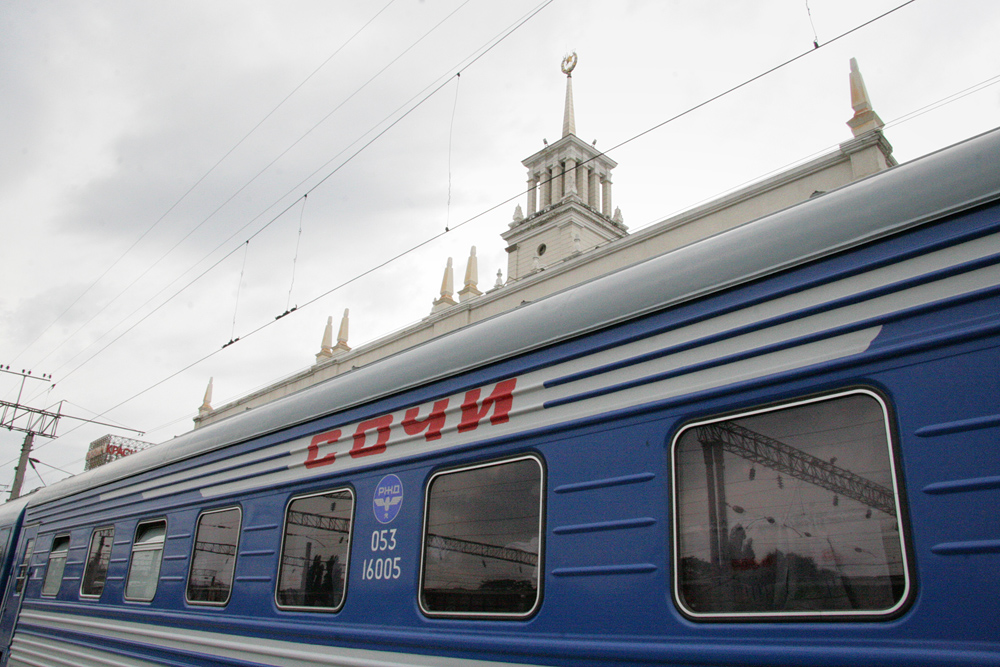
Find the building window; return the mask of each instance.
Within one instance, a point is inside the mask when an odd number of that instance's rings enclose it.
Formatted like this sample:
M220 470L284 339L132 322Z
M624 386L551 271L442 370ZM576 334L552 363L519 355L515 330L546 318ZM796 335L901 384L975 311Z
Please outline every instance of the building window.
M44 596L54 596L58 593L61 583L65 567L70 541L70 535L63 535L54 537L49 555L47 568L43 583L41 594Z
M278 582L276 593L276 603L280 608L322 611L336 611L343 605L350 550L354 504L354 494L349 488L295 498L287 506Z
M110 526L96 529L92 535L81 587L81 596L88 597L99 597L103 590L105 583L110 560L114 533L114 527Z
M540 603L540 547L542 532L543 475L541 462L532 455L437 473L430 480L427 491L420 589L420 603L424 612L432 615L522 617L532 614Z
M880 397L865 390L845 393L688 425L678 435L672 448L674 479L674 593L681 610L695 618L817 617L886 615L897 611L910 593L887 409Z
M126 600L139 601L151 601L156 593L165 540L166 520L157 520L138 524L133 545L124 595Z
M33 554L34 539L28 539L25 551L21 563L18 568L15 585L15 594L18 595L22 592L28 573L30 565L30 561Z
M199 517L187 588L187 600L192 603L224 605L229 601L234 577L241 519L241 512L239 508L229 508L204 513Z

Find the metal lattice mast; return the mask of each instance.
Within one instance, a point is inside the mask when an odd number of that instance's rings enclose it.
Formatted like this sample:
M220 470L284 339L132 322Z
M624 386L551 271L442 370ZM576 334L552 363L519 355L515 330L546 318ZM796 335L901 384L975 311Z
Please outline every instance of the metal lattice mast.
M896 517L895 499L891 489L774 439L755 432L731 422L723 422L698 428L698 440L707 445L717 444L727 451L743 458L824 488Z
M538 555L523 550L492 545L436 535L428 535L427 542L429 547L499 560L536 566L538 562Z

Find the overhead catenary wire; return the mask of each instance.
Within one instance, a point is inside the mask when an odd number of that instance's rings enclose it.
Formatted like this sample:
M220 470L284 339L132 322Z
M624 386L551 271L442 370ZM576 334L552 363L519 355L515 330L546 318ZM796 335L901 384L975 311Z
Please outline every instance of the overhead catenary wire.
M119 297L133 285L144 276L157 264L174 250L197 230L229 203L233 200L283 156L330 117L350 99L371 83L380 75L386 71L390 66L396 62L407 52L411 50L418 44L425 39L459 10L472 0L467 0L450 13L448 15L420 37L406 49L378 72L367 80L361 87L357 89L337 107L309 129L280 154L228 198L213 211L194 228L188 232L185 236L176 243L155 263L149 267L124 290L112 300L112 302ZM492 39L487 41L487 46L477 49L479 55L468 56L457 66L466 68L470 66L480 58L491 50L511 34L518 28L536 15L555 0L544 0L543 2L521 17L513 24ZM443 84L416 104L417 105L405 113L370 141L363 145L361 149L350 156L344 163L340 165L342 167L349 162L372 143L384 134L386 130L391 129L396 123L429 98L443 86ZM304 185L307 181L313 177L337 158L342 155L360 140L359 138L328 161L318 168L279 198L278 202ZM203 261L223 247L230 241L254 222L261 218L266 212L275 206L277 202L253 218L206 255L201 261ZM183 272L179 277L164 287L142 305L113 326L112 330L134 316L166 291L184 275ZM360 135L363 137L372 132L380 125L418 98L424 92L433 86L433 83L422 91L416 94L381 121L377 123L367 132ZM298 198L278 214L272 218L259 230L249 238L252 238L268 227L298 202ZM96 313L79 329L56 348L57 349L63 345L94 319L110 305L110 303ZM67 376L71 374L109 347L109 345L103 347L94 355L86 360L79 366L73 369ZM81 352L58 368L61 369L71 362L83 352ZM314 190L324 181L321 181L306 193L307 194ZM169 297L168 301L176 297L181 292L175 292L173 296ZM121 336L117 336L112 342L113 343L120 340ZM127 329L125 333L135 328L132 326ZM53 350L44 358L48 358L55 350ZM445 79L445 83L450 80L450 76ZM337 171L335 169L327 178ZM89 348L98 343L94 342ZM188 271L192 270L194 266L188 269Z
M814 48L819 48L819 41L818 36L814 22L812 16L811 11L808 0L804 0L806 10L810 25L812 29L813 35L813 44Z
M449 128L448 147L448 173L447 190L446 213L446 219L445 230L448 231L450 220L450 212L452 188L452 157L454 126L458 102L458 98L461 72L456 73L455 95L453 104L450 124Z
M1000 83L1000 74L994 76L912 111L887 122L885 127L890 127L902 124L916 117L984 89L989 86ZM216 355L222 350L219 349L192 363L152 386L99 414L91 410L83 408L98 417L103 416L107 413L129 402L143 393L152 389ZM168 427L189 419L191 414L184 414L165 423L148 430L151 434ZM795 165L802 161L798 160L777 169L745 182L743 186L757 180ZM836 148L837 144L815 152L803 159L806 160L826 152L832 148ZM86 425L82 423L54 439L55 440L63 438ZM267 387L271 383L265 383L251 390L256 391ZM34 448L35 452L50 443L46 442L38 445ZM15 458L2 465L8 466L16 462ZM508 203L521 195L503 202ZM77 459L74 463L81 462L85 459ZM715 199L718 195L708 199ZM73 474L66 472L67 476ZM233 252L240 248L236 247ZM645 225L636 229L641 229Z
M66 308L55 318L24 348L13 357L15 361L36 343L60 320L103 280L133 249L179 205L240 146L252 135L313 77L397 0L391 0L386 4L343 43L291 91L202 175L158 218L95 280ZM123 290L45 356L41 361L46 359L77 334L126 292L180 244L212 217L210 215L172 247L158 260L149 266Z
M285 312L282 316L290 312L290 308L292 293L294 287L296 267L298 259L299 248L301 242L304 213L307 201L307 195L302 196L302 205L300 211L298 231L296 237L295 251L292 263L292 272L289 290L286 302L286 307Z
M435 95L449 83L452 78L460 76L460 71L446 78L437 86L432 88L433 84L408 100L387 116L387 119L399 114L394 120L373 136L300 196L282 209L248 237L246 241L252 240L292 209L300 200L313 192L394 127ZM481 47L472 55L468 56L455 67L467 69L501 43L529 20L555 0L545 0L495 37L485 47ZM65 379L121 338L193 284L221 262L220 260L165 300L152 311L63 377ZM280 197L278 201L286 197L314 177L349 149L345 148ZM253 223L262 217L263 213L254 218L219 244L206 257L216 252ZM171 286L169 284L129 316L133 316ZM361 136L367 136L385 122L385 118ZM225 255L223 260L240 248L236 247ZM399 113L408 106L405 112ZM421 98L421 93L427 93ZM276 205L272 204L268 210Z
M244 255L236 291L231 336L228 345L236 342L235 333L237 316L239 305L239 299L243 283L249 247L249 240L247 240L244 245Z
M787 60L749 79L707 99L621 142L601 153L602 155L635 141L662 127L762 78L812 53L813 48ZM388 265L443 236L447 232L442 232L430 236L422 241L388 259L341 283L304 303L299 310L360 279ZM216 350L194 361L150 386L102 412L103 415L120 407L214 356L221 350ZM826 46L873 23L914 2L915 0L908 1L844 32L821 46ZM528 190L524 190L468 218L454 227L455 229L470 223L524 195ZM242 335L240 339L244 340L274 324L274 319ZM307 194L312 192L341 168L341 164L308 190ZM362 150L391 128L391 125L363 146ZM299 200L295 200L272 220L279 218ZM431 92L421 103L436 93L444 84ZM393 122L397 123L407 115L405 114ZM415 105L407 114L417 107Z
M428 86L422 92L430 91L378 133L370 139L298 198L290 203L246 239L243 243L247 243L261 233L296 205L301 199L314 191L366 149L447 85L452 78L460 75L460 71L448 77L435 87ZM112 340L90 357L62 377L63 381L77 371L134 329L207 274L242 247L241 243L199 274ZM460 62L456 67L467 69L477 62L555 0L545 0L536 6ZM104 414L113 410L162 384L191 367L206 360L224 348L241 339L235 336L221 348L138 393L104 411ZM419 97L419 92L387 117L391 118ZM228 243L236 234L235 233L213 250L210 255ZM321 170L317 169L296 187L300 187ZM261 217L261 213L250 222L243 226L242 230ZM56 441L51 440L35 448L37 449ZM375 125L367 134L376 129L381 122ZM152 299L138 309L133 314L150 303ZM327 166L336 158L332 158L323 166ZM430 239L423 244L429 243L434 239ZM259 327L255 332L263 328Z

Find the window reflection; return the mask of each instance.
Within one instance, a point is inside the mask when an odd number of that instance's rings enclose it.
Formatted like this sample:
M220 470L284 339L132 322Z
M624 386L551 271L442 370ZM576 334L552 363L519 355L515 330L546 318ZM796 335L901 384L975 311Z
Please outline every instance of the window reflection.
M166 532L166 522L161 520L140 524L137 528L132 550L129 570L124 595L126 599L138 601L151 601L155 595L158 583Z
M715 615L791 613L886 613L897 607L905 595L906 573L894 491L894 477L885 412L881 402L870 394L860 392L688 427L675 443L677 570L675 574L679 603L692 614Z
M277 602L280 607L322 610L337 610L344 600L354 504L353 492L349 488L331 492L294 499L289 505L286 514L285 529L277 594Z
M533 611L539 597L539 558L542 470L538 460L527 457L520 459L439 474L431 480L428 491L421 594L422 605L427 612L525 615Z
M203 514L199 518L187 590L187 598L189 602L224 604L228 601L232 587L237 552L241 515L239 508L232 508Z
M45 577L43 583L41 594L45 596L53 596L57 594L60 588L67 558L70 540L70 536L58 536L54 538L48 559L48 564Z
M103 590L110 561L114 532L114 527L97 528L92 535L81 588L81 596L96 597L100 596Z

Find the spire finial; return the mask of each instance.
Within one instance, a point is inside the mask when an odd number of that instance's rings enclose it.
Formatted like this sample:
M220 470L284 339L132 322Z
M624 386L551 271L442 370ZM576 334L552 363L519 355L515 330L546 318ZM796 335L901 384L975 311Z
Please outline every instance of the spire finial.
M462 302L480 295L483 293L478 289L478 261L476 253L476 247L472 246L471 248L466 270L463 289L459 293L459 300Z
M351 348L347 345L349 328L349 309L345 308L340 325L338 333L336 349L347 351Z
M321 350L315 355L317 364L334 357L333 346L333 329L332 316L329 316L323 334L321 345Z
M862 76L855 58L850 59L850 82L851 100L854 116L847 123L855 137L859 136L873 130L881 128L885 125L874 111Z
M562 137L576 134L572 89L572 72L578 61L577 53L573 52L565 57L561 64L561 70L567 77L565 106L564 111L563 130Z
M213 379L211 376L204 395L203 404L198 408L199 416L212 412L213 408L211 404L212 400L213 386L214 377Z
M432 314L457 304L453 297L454 293L453 259L449 256L442 280L441 286L440 297L433 301Z

